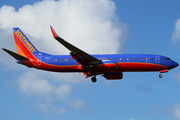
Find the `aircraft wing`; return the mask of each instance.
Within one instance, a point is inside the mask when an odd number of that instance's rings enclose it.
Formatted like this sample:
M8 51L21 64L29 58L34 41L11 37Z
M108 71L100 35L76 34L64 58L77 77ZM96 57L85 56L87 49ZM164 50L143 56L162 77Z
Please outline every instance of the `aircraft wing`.
M54 38L64 46L71 51L70 54L72 57L71 59L75 59L78 63L77 64L81 63L82 65L87 64L94 65L98 65L100 61L96 58L83 51L69 43L63 39L58 36L52 27L52 26L50 27Z

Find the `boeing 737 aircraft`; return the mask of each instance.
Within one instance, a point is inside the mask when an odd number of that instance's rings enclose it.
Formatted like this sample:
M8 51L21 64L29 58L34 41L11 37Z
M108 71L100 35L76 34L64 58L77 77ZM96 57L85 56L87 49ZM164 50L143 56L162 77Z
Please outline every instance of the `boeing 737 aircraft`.
M160 72L159 76L160 78L162 77L161 73L164 73L178 66L178 63L165 56L148 54L103 54L91 55L74 46L58 36L52 27L50 27L54 38L65 47L70 51L70 55L52 55L41 52L37 50L34 46L23 33L19 28L13 28L13 32L16 46L17 50L17 53L11 51L4 48L2 49L16 59L17 63L30 67L43 70L57 72L82 72L82 73L87 76L85 78L91 77L92 82L96 82L97 81L96 77L97 75L101 75L107 79L109 80L122 79L123 77L123 72L147 72L156 71Z

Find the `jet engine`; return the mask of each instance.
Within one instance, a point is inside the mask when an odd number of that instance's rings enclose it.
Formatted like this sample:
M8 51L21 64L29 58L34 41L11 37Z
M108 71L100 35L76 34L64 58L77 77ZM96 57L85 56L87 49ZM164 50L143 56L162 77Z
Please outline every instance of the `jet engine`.
M123 72L116 72L112 73L107 73L102 76L104 77L108 80L113 80L122 79L123 77Z

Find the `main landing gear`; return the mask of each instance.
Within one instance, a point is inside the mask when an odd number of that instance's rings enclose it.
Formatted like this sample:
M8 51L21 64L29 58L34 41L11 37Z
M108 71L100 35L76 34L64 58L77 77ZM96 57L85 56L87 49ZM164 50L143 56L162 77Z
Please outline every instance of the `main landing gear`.
M97 80L95 76L91 78L92 82L94 82L94 84Z

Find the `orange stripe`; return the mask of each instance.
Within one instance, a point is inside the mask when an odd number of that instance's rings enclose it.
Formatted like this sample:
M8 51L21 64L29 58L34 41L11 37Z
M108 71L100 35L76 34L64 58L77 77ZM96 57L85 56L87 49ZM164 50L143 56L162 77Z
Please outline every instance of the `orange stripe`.
M21 56L27 57L22 51L16 43L16 46L18 54L23 55Z

